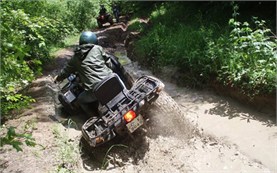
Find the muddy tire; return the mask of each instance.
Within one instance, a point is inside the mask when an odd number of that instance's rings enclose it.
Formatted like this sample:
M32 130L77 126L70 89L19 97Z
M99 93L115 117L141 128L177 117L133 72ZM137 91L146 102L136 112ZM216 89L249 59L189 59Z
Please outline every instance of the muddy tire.
M186 139L190 139L196 132L196 130L192 125L185 117L184 113L181 110L179 106L167 93L163 91L158 98L152 105L150 109L147 112L149 119L150 120L148 125L147 125L151 132L151 136L152 135L175 136L179 138Z
M76 110L75 110L67 103L66 102L64 99L64 98L63 94L59 93L61 94L58 94L58 99L62 105L63 106L63 110L67 113L71 115L74 115L76 112Z
M83 136L82 136L80 140L80 145L82 150L86 153L91 153L92 152L94 148L91 147L88 142L87 142Z

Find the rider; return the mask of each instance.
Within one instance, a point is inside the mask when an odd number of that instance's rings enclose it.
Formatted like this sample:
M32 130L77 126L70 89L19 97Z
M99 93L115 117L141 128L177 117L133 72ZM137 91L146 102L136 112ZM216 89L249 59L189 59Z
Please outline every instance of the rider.
M120 8L118 4L114 2L113 1L112 6L113 13L116 19L116 22L119 22L119 18Z
M106 15L107 9L103 6L105 5L101 4L100 7L99 15Z
M72 73L76 72L79 74L81 82L85 90L78 96L78 101L82 109L89 115L96 112L90 108L89 103L96 101L96 97L94 95L94 88L96 84L112 73L111 66L111 61L108 55L104 52L102 47L98 45L98 41L97 37L93 32L89 31L85 31L80 35L79 44L78 48L74 52L74 56L70 60L64 69L60 72L60 74L55 77L54 82L58 82L63 80L68 77Z

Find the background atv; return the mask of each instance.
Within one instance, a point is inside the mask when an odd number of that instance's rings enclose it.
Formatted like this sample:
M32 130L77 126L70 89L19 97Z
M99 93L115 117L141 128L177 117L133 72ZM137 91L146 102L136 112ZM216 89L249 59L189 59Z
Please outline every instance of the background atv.
M113 19L111 15L107 13L105 14L99 15L97 18L97 23L99 28L102 28L103 26L103 24L108 23L110 23L110 25L113 25L114 21L113 23Z

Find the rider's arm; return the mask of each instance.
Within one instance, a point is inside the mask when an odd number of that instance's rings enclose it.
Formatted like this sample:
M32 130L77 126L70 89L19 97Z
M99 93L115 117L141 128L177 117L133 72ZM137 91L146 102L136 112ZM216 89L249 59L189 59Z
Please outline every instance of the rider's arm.
M103 58L104 58L105 64L110 68L112 68L112 64L111 60L110 55L103 51L103 49L101 49Z
M70 59L70 60L64 69L62 69L59 75L58 75L56 80L59 81L61 81L65 79L66 78L75 71L74 64L74 57Z

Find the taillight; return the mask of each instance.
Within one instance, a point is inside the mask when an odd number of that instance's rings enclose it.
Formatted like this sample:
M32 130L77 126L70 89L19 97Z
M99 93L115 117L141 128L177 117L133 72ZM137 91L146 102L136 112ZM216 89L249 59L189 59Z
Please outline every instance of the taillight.
M132 110L128 111L124 116L124 120L128 123L132 121L132 120L136 118L136 113Z
M102 137L96 137L95 141L96 139L96 144L104 142L104 138Z
M162 83L161 82L158 88L157 87L156 93L160 93L164 88L164 84Z

